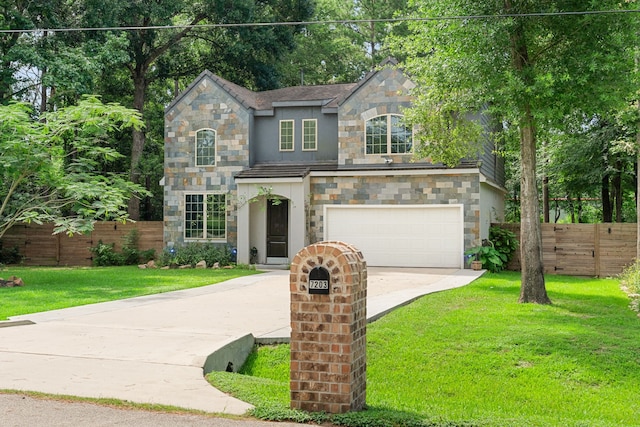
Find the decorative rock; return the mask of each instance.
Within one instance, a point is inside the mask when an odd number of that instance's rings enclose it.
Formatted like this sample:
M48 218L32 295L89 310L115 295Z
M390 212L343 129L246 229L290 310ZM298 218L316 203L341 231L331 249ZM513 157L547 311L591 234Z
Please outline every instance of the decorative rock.
M190 265L182 265L177 268L181 269L190 269L193 267Z
M22 279L15 276L10 276L9 280L5 280L2 278L0 278L0 287L19 287L24 286L24 283Z
M219 269L220 267L219 262L215 262L212 267L214 269Z
M139 267L137 268L142 269L147 269L147 265L145 264L141 264L137 266Z
M205 269L207 268L207 264L205 260L202 260L196 264L195 268L198 269Z
M146 263L147 268L157 268L157 266L154 260L151 260Z
M159 269L163 270L169 270L170 268L170 266L164 266Z

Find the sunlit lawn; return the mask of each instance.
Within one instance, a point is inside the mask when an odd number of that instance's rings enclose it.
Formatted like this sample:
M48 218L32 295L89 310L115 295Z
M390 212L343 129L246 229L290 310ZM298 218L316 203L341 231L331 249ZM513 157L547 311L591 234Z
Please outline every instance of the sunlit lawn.
M25 283L25 287L0 288L0 321L12 316L120 299L210 285L238 277L258 273L254 270L242 269L173 269L169 270L151 269L140 269L135 266L121 267L59 268L45 267L9 267L0 270L0 277L7 279L11 276L21 277Z
M467 287L430 295L394 312L368 326L367 412L349 418L348 425L372 426L385 424L389 417L396 419L390 424L421 425L551 426L640 426L640 319L628 307L629 301L620 289L618 280L547 276L547 286L553 305L518 304L519 275L514 273L488 274ZM258 406L257 414L285 413L288 405L288 348L263 348L243 369L254 377L216 373L210 378L213 383L229 389Z

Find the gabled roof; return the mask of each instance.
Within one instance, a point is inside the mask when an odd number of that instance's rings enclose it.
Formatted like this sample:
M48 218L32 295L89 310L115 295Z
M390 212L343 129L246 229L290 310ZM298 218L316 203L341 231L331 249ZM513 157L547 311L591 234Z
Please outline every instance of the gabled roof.
M276 107L291 106L307 106L311 105L334 108L341 104L380 71L378 69L372 71L357 83L337 84L306 86L296 86L259 92L255 92L222 78L205 69L180 95L173 100L166 110L167 112L178 103L205 78L209 79L226 92L247 109L253 109L259 111L271 110ZM388 57L378 68L398 65L396 60Z
M348 92L343 94L340 98L336 99L337 106L342 105L349 97L355 93L362 87L370 81L375 75L379 73L380 69L388 66L395 67L398 63L393 57L388 57L380 63L376 69L372 70L368 73Z

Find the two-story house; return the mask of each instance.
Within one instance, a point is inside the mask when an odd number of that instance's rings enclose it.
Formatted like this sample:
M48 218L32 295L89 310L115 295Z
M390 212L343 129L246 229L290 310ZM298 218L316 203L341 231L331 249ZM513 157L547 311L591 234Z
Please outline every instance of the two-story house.
M486 152L477 160L463 162L455 168L414 160L412 153L412 130L403 124L403 110L411 105L410 90L415 86L391 59L357 83L293 87L261 92L253 92L205 71L166 109L165 122L164 233L165 245L180 245L190 242L208 242L225 244L237 249L238 262L287 264L303 246L322 240L341 240L360 248L369 266L426 267L464 267L464 251L487 237L490 223L503 217L504 175L503 160L493 154L491 143L487 142Z

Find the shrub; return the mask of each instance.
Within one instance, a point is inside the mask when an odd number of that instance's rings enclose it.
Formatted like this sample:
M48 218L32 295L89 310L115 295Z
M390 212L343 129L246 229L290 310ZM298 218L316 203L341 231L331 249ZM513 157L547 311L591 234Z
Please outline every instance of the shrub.
M138 250L139 233L137 229L132 229L124 238L123 247L121 253L115 252L115 243L105 244L100 240L97 246L90 249L93 254L93 265L98 266L111 266L134 265L151 260L155 258L155 249L143 250Z
M506 262L507 263L511 260L519 244L516 234L506 229L492 226L489 230L489 239L493 244L494 248L499 252L503 254L507 257Z
M634 263L624 269L620 276L621 288L629 297L631 301L630 304L630 308L634 311L640 313L640 260L636 260Z
M123 255L116 252L114 248L115 244L114 243L108 244L103 243L100 239L97 246L89 248L93 254L92 260L93 266L119 266L124 265L125 259Z
M11 248L6 248L6 249L2 247L2 243L0 241L0 265L11 264L19 264L22 260L22 256L20 255L18 245Z
M465 255L472 257L482 262L484 268L492 272L499 272L503 270L509 262L518 246L518 241L515 234L508 230L497 227L490 227L489 234L489 239L484 240L482 246L472 248L465 252Z
M232 261L232 254L230 248L225 245L206 243L188 243L188 244L163 251L159 261L160 265L168 265L172 264L185 265L194 265L203 260L206 261L207 265L211 266L217 263L221 266L231 265Z

